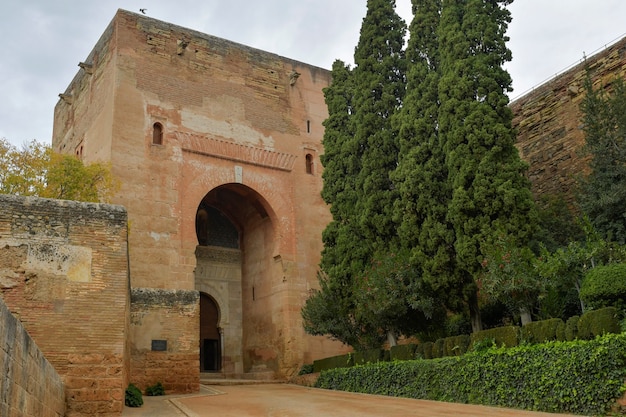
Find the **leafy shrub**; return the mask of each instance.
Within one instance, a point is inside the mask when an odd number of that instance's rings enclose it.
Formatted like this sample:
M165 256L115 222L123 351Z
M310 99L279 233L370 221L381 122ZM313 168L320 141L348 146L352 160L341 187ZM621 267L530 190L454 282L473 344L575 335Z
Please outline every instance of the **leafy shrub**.
M438 339L433 343L432 350L432 358L440 358L444 356L443 351L444 343L444 339Z
M570 341L577 339L578 335L578 326L579 316L574 316L570 317L567 321L565 327L565 340Z
M434 343L432 342L423 342L425 343L420 343L416 349L416 355L421 354L424 359L432 359L433 357L433 347Z
M303 375L312 374L314 371L314 365L312 364L304 364L301 368L298 374L299 375Z
M474 352L458 357L450 357L432 360L421 360L390 362L381 362L364 366L323 371L316 383L316 387L357 392L461 403L471 403L539 411L591 415L605 415L624 391L624 381L626 377L626 334L609 334L590 341L553 342L537 345L527 345L510 348L493 348L483 352Z
M600 266L590 269L585 275L581 285L580 296L587 307L594 308L598 308L612 306L622 309L626 308L626 263L619 263Z
M528 323L521 328L521 339L529 343L541 343L554 340L558 340L563 341L565 338L565 323L559 318L554 318L552 319L544 320Z
M519 327L515 326L506 326L475 332L471 334L471 344L472 346L477 342L484 339L493 339L497 346L513 347L519 345Z
M449 336L465 335L469 335L472 331L471 324L468 318L464 315L460 314L456 314L451 316L447 318L445 323L446 333Z
M160 396L165 395L165 390L161 382L157 382L157 383L153 385L146 388L146 395L151 396Z
M608 333L621 333L619 311L614 307L606 307L601 309L589 311L582 315L578 321L578 337L581 339L590 339Z
M398 345L390 347L390 360L410 360L415 359L415 351L417 346L414 344L405 344L403 345Z
M497 347L495 340L496 339L490 338L484 338L479 340L478 340L471 345L471 350L475 352L483 352L490 349Z
M143 404L143 400L141 390L134 385L131 382L125 391L125 405L129 407L141 407Z
M360 351L353 353L354 361L354 365L360 365L368 363L373 363L385 360L385 351L382 349L369 349L367 350Z
M470 335L460 335L458 336L448 337L444 339L443 348L443 356L457 356L462 355L466 353L469 347L471 340Z
M354 365L354 359L352 354L346 354L317 360L315 360L313 364L314 372L319 372L323 370L345 367L350 367Z

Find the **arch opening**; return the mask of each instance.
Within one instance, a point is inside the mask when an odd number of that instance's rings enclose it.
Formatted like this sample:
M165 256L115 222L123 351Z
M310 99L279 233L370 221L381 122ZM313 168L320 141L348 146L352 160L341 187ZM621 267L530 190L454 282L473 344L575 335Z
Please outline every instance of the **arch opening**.
M219 327L220 319L220 312L218 304L213 297L201 291L200 296L200 333L199 337L200 343L200 364L201 372L217 372L221 370L222 366L222 341L221 328Z

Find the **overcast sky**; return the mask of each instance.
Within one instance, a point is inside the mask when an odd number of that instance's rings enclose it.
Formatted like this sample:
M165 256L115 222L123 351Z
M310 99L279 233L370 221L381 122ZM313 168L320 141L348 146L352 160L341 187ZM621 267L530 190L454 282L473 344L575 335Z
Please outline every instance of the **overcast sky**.
M351 62L366 8L365 0L70 0L0 0L0 14L3 18L0 30L0 136L17 145L33 139L50 143L52 133L53 111L59 93L63 92L78 70L77 64L85 59L119 8L135 12L146 7L148 16L329 69L336 58ZM583 53L589 56L626 35L626 0L516 0L510 7L513 19L508 32L511 39L508 45L513 53L513 61L506 66L513 79L513 98L551 78L582 59ZM397 12L408 22L411 17L410 0L397 0Z

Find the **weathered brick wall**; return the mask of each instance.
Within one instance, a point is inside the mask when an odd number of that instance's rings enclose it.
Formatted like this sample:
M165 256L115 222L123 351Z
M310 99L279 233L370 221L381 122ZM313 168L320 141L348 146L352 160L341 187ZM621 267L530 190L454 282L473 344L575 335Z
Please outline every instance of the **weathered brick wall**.
M131 333L130 338L131 364L131 381L142 390L161 381L167 393L193 393L199 391L199 371L200 367L198 349L199 319L199 292L190 290L171 290L140 288L134 288L131 292Z
M586 75L585 63L581 63L511 103L511 108L514 114L514 127L518 130L517 144L521 157L530 164L528 174L532 182L535 195L564 193L567 199L571 199L577 176L587 170L587 158L580 152L584 142L584 133L582 129L582 116L580 105L585 94L583 83ZM626 37L624 39L599 53L587 58L587 64L592 71L595 88L606 87L617 77L624 77L626 62Z
M19 321L9 311L4 302L0 298L0 368L2 372L0 379L0 415L5 416L42 417L40 416L60 417L65 415L65 394L63 381L43 355L35 343Z
M127 246L127 212L119 206L0 195L0 289L6 305L21 322L46 357L63 378L66 386L67 416L119 416L124 405L124 391L128 383L127 349L125 340L128 333L129 304Z

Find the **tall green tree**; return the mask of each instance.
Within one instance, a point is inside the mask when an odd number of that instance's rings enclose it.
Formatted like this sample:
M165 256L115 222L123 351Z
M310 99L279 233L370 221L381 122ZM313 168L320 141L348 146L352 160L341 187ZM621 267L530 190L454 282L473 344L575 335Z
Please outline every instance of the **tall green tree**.
M308 331L318 335L323 331L355 347L381 343L373 334L384 335L388 330L379 328L379 322L368 321L371 316L364 313L365 306L359 303L355 293L361 288L360 282L367 274L376 251L390 250L397 240L391 213L397 194L389 173L397 166L398 146L391 121L393 115L401 105L405 86L405 78L403 45L406 25L395 11L395 0L368 0L366 16L363 20L359 42L355 50L355 67L351 70L339 61L333 67L333 83L324 92L329 111L324 139L325 155L322 160L325 169L322 196L331 206L332 221L323 234L324 247L321 263L324 279L320 291L314 294L304 307L303 312ZM342 299L340 314L344 317L342 325L328 326L328 321L316 324L306 318L314 317L312 309L320 309L328 301Z
M406 53L408 63L407 80L407 89L402 108L395 118L399 136L400 156L397 168L393 174L400 196L396 203L394 213L402 246L410 249L412 264L421 268L423 281L453 310L462 310L462 296L454 276L454 231L446 220L450 190L443 146L439 132L439 85L441 73L441 59L439 49L439 29L442 4L441 0L412 0L414 17L410 29L411 34Z
M368 10L362 25L360 38L354 54L355 66L353 73L354 91L354 136L362 166L356 178L356 185L360 194L355 208L366 242L372 249L387 248L395 238L396 234L391 212L398 194L389 174L397 167L399 148L397 138L392 125L392 117L401 106L405 88L405 62L403 49L406 26L404 22L395 11L395 0L368 0L367 4Z
M590 171L580 182L580 189L578 195L578 202L583 213L587 215L593 225L605 239L623 244L626 243L626 86L620 77L612 83L610 94L602 87L594 89L591 75L589 70L585 82L586 95L581 104L586 145L586 149L591 158L589 163Z
M489 246L500 236L517 246L525 246L531 237L536 222L529 182L525 176L526 164L522 162L514 145L515 133L512 127L512 116L506 93L511 90L511 77L501 66L511 59L511 53L506 46L507 37L505 33L511 18L507 6L512 0L444 0L439 28L439 42L442 68L439 89L440 108L438 122L451 192L446 219L454 231L455 270L453 276L465 299L474 331L482 329L478 299L477 283L482 273L481 263Z

